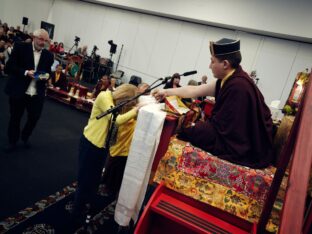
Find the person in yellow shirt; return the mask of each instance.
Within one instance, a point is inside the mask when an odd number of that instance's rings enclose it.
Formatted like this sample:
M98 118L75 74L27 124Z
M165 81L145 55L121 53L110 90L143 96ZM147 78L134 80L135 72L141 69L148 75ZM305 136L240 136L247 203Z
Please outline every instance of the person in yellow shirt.
M102 113L124 101L135 96L137 93L137 87L130 84L125 84L116 88L115 92L107 91L100 92L94 103L88 123L84 130L83 134L80 141L79 150L78 186L75 194L74 205L72 213L74 217L82 216L86 209L86 204L90 204L92 209L92 204L96 195L101 179L102 170L107 156L107 152L105 148L106 137L110 127L111 121L111 114L105 116L97 120L95 117ZM143 105L136 105L136 99L134 101L122 107L122 109L116 119L115 125L119 128L123 129L133 122L137 115L139 108ZM119 154L123 153L115 151Z
M110 147L110 152L109 157L106 163L105 168L104 174L101 182L105 185L107 192L111 194L115 197L117 197L122 182L123 174L125 169L127 158L129 151L136 123L136 119L131 119L126 123L118 127L118 130L116 138L116 143Z

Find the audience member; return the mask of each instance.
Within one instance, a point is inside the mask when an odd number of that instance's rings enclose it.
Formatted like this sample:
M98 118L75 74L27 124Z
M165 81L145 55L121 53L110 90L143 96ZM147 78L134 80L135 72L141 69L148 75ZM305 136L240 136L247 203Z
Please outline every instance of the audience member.
M77 50L78 55L79 55L83 57L89 56L88 55L87 49L88 49L87 45L85 45L83 46L78 48L78 52Z
M50 44L49 51L53 53L58 53L58 42L55 41L53 44Z
M4 74L5 61L4 63L5 59L4 53L0 53L0 76L1 78Z
M108 89L112 91L112 89L110 85L110 80L108 76L106 75L104 75L98 82L94 89L92 93L92 98L96 98L101 91L106 91Z
M175 88L181 87L179 83L180 81L180 75L178 73L174 73L172 76L172 77L169 82L166 83L164 87L164 89Z
M64 45L63 42L60 42L58 45L57 49L58 53L62 55L63 54L65 53Z
M3 23L2 26L4 30L4 32L6 35L9 29L9 28L7 23Z
M208 77L205 75L204 74L201 78L201 82L198 82L198 85L207 84ZM196 99L203 102L206 98L206 96L201 96L203 97L199 97ZM201 106L203 107L203 103Z
M188 85L193 86L197 86L198 84L198 82L194 80L189 80Z
M207 79L209 78L205 75L204 74L201 78L201 82L198 82L198 85L205 84L207 84Z
M8 129L9 146L8 144L7 152L14 150L21 134L21 138L25 147L29 147L29 138L39 119L42 111L44 101L46 85L46 80L40 79L36 76L36 72L50 73L53 60L53 55L45 49L43 49L46 42L49 42L49 34L43 29L39 29L34 32L34 42L29 44L25 43L15 43L11 56L5 66L5 71L9 76L5 91L9 97L10 117ZM25 108L28 114L26 124L20 133L20 124Z
M6 34L5 30L3 26L1 26L0 29L0 41L2 41L7 42L8 40L8 38Z
M4 52L6 48L5 49L6 42L4 40L0 40L0 53L3 53Z
M14 27L10 27L8 33L7 31L7 35L8 41L12 41L13 40L15 36L15 32Z
M181 100L188 106L190 107L195 99L196 98L182 98ZM194 80L191 79L191 81L190 79L187 85L190 86L197 86L198 84L198 82Z
M117 87L116 80L116 78L115 77L111 75L110 78L110 86L112 91L115 91Z
M55 72L53 72L50 79L49 80L49 84L55 87L57 87L64 91L68 92L68 84L67 80L66 75L62 72L63 68L61 64L58 64L56 67L56 68Z

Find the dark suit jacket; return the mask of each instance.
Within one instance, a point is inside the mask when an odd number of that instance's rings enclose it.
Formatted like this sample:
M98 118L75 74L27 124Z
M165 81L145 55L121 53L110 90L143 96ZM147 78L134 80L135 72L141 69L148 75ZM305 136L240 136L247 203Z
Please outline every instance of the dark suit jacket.
M64 91L68 91L67 88L67 79L65 74L61 72L60 75L60 77L58 81L56 83L55 78L55 74L57 73L53 72L51 76L51 79L53 86L57 87L61 87L59 88Z
M15 43L12 53L5 67L5 71L9 76L7 84L5 88L5 92L8 96L13 97L22 97L25 93L31 81L30 77L24 75L26 70L34 70L35 67L34 62L33 48L32 43ZM51 68L54 59L52 54L44 48L41 53L40 59L37 67L37 71L51 73ZM44 97L45 93L46 85L46 80L39 80L35 82L38 96Z

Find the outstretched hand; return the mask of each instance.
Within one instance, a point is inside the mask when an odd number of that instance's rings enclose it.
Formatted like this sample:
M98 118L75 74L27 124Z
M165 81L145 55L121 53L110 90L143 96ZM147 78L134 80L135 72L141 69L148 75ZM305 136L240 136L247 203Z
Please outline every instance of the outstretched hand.
M154 96L157 101L162 101L167 95L167 94L165 89L157 89L152 92L152 96Z

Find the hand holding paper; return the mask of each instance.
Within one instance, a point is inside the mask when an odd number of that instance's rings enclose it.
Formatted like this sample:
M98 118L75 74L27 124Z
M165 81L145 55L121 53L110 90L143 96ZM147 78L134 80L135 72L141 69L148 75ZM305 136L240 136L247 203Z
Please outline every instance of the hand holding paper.
M34 78L37 80L48 80L49 78L49 73L37 71L37 72L34 73Z

